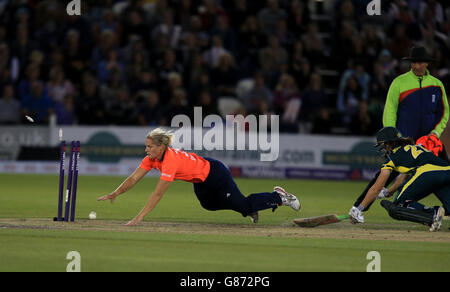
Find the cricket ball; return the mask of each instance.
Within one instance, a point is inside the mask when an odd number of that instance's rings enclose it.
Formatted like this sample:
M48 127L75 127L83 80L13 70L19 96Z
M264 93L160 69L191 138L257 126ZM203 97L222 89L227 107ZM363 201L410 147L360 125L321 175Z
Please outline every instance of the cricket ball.
M89 213L89 219L93 220L96 219L96 212L92 211Z

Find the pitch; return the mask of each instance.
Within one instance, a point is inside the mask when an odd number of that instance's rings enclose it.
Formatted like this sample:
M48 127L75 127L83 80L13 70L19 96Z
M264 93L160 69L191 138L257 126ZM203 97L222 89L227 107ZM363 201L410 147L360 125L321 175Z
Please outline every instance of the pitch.
M232 211L207 211L201 208L189 184L181 182L174 183L155 210L140 225L130 227L124 226L144 205L158 179L146 178L128 193L118 198L113 204L97 202L96 198L106 193L123 180L123 177L106 177L80 176L76 222L52 222L57 208L57 175L9 175L1 174L2 192L0 196L0 245L1 271L65 271L68 262L65 255L70 251L78 251L81 257L81 271L231 271L235 272L296 271L365 271L369 262L365 257L370 251L377 251L381 255L381 271L449 271L450 253L450 222L445 220L441 232L429 233L427 227L412 223L392 220L377 202L365 216L367 224L354 226L347 220L338 223L309 228L299 228L291 220L300 217L312 217L324 214L346 214L366 182L350 182L299 180L238 179L237 183L244 194L270 189L279 184L298 196L302 203L302 208L298 213L288 208L279 208L273 213L269 210L260 213L260 222L256 224ZM97 212L97 220L89 220L88 216L91 211ZM433 197L424 202L431 205L439 203Z

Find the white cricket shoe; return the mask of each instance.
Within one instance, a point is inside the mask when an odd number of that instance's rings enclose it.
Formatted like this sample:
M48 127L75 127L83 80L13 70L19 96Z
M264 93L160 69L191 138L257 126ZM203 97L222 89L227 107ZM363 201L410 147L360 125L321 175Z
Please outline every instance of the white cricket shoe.
M297 197L294 195L286 192L282 187L276 186L273 190L279 194L281 198L282 202L282 205L289 206L296 211L299 211L301 207L301 205Z
M431 232L439 231L442 225L442 221L444 216L445 211L443 207L439 207L436 212L433 218L433 222L429 230Z

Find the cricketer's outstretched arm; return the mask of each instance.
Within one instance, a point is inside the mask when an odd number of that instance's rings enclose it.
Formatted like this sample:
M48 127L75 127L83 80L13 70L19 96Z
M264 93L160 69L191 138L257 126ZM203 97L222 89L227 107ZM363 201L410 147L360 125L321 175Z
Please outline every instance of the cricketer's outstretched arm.
M402 173L397 177L397 178L394 183L389 189L389 193L392 194L397 191L409 175Z
M148 171L144 169L140 168L137 168L125 181L121 183L117 189L109 194L101 197L97 199L99 201L110 200L112 204L116 197L123 193L124 193L131 189L139 181L145 176Z
M170 181L162 180L160 179L157 185L155 191L150 195L149 199L144 207L134 219L130 221L125 225L129 226L134 225L141 221L150 211L154 209L168 188L171 184L171 182Z
M382 169L378 178L374 184L369 190L366 195L364 199L361 203L361 205L365 208L372 202L376 199L377 195L378 195L385 185L390 175L391 171L390 169Z

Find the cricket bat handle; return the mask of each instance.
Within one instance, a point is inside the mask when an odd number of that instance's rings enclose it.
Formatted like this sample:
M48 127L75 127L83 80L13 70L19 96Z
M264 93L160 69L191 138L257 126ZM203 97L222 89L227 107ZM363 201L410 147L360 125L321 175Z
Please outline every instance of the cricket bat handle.
M341 215L337 216L337 219L340 221L347 219L349 219L350 215L348 214L344 215Z

